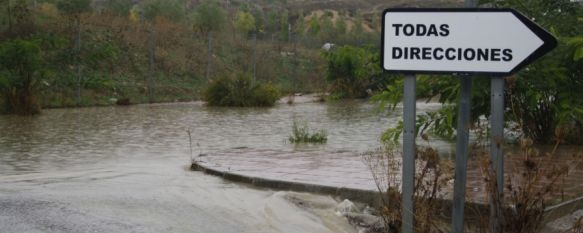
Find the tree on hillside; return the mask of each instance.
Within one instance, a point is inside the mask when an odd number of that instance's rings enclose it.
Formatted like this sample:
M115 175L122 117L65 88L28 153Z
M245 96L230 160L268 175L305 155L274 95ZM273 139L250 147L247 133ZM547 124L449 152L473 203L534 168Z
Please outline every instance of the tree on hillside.
M269 10L271 11L267 12L265 22L265 29L272 37L273 38L274 33L278 31L279 23L278 15L277 14L274 10Z
M124 17L128 15L134 4L134 0L106 0L102 3L105 11L111 14L116 15L120 17Z
M84 13L91 11L91 0L62 0L57 3L57 5L58 9L64 14L72 18L76 21L80 21L81 15Z
M335 29L334 24L332 21L331 17L326 15L323 15L321 19L320 29L319 36L323 43L324 42L332 42L333 39L335 39Z
M81 71L81 59L80 55L81 51L82 16L83 14L91 11L91 0L62 0L57 3L57 7L61 13L62 13L68 18L72 28L74 28L75 34L75 44L74 48L75 54L75 58L73 62L75 63L77 76L77 93L76 97L78 106L81 102L81 84L82 80Z
M347 32L347 25L345 20L343 17L339 17L336 22L335 25L335 36L342 36L346 34Z
M237 14L234 25L236 30L240 32L241 34L245 35L254 30L255 30L255 18L250 13L242 11L239 11Z
M207 0L195 8L194 15L194 29L198 32L206 36L209 32L221 30L226 21L226 15L223 9L219 5L216 1Z
M12 0L4 0L0 1L0 7L2 7L3 17L0 19L3 21L3 25L5 21L6 22L8 31L12 31L13 26L12 5Z
M287 40L289 43L290 41L290 30L289 18L289 14L287 10L283 10L285 11L281 14L280 26L281 40Z
M265 15L262 9L260 8L254 8L251 12L255 19L255 30L259 33L264 33L265 31L266 24Z
M308 31L309 35L313 37L317 36L320 32L320 28L321 28L319 23L316 17L312 17L309 22L309 27Z
M382 25L381 26L380 16L377 14L373 14L371 20L371 28L375 31L379 31Z
M362 36L364 32L363 23L364 23L363 20L362 12L361 11L357 11L355 19L354 26L351 30L351 33L356 40L356 44L359 45L361 44Z
M27 0L0 0L0 8L2 13L0 17L0 20L6 22L8 32L7 36L12 37L26 37L34 32L34 21L32 17L32 13Z
M183 21L186 17L185 0L147 0L141 4L142 6L142 11L144 18L150 21L155 21L157 17L161 17L172 21L177 22Z
M294 27L294 31L296 35L300 36L300 39L304 39L303 38L305 31L305 25L304 18L305 18L303 10L301 10L298 15L298 18L295 23Z
M219 31L226 22L226 15L222 8L218 4L217 2L208 0L204 2L195 9L194 16L194 29L198 32L207 37L208 41L207 62L206 80L210 79L211 66L212 60L212 31Z
M323 54L327 61L326 79L331 83L331 91L337 98L356 98L363 97L367 95L365 88L368 84L368 80L373 76L369 73L371 69L369 65L371 60L371 56L369 52L364 49L350 46L343 46Z
M36 97L38 79L42 76L42 68L44 63L40 47L37 42L31 41L17 40L5 42L0 45L0 93L4 101L4 110L10 113L22 115L32 115L40 112L40 107Z

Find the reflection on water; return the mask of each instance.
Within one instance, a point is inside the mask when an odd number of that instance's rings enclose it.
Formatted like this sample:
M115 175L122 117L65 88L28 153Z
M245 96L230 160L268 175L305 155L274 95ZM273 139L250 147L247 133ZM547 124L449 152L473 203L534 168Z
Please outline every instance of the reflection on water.
M375 105L360 101L344 101L327 104L313 103L293 105L282 105L272 108L208 108L199 103L141 105L126 107L107 107L45 110L42 115L32 117L0 116L0 174L12 174L56 170L72 166L93 164L106 160L124 160L139 159L145 154L154 154L161 158L168 156L179 156L188 157L188 139L186 130L191 128L195 153L205 153L233 147L247 147L260 149L305 150L335 151L342 150L360 152L376 148L380 145L378 139L383 130L397 123L401 110L397 108L394 112L377 110ZM321 145L296 146L286 142L293 120L309 122L310 128L326 130L329 136L328 143ZM418 104L419 111L438 108L435 104Z

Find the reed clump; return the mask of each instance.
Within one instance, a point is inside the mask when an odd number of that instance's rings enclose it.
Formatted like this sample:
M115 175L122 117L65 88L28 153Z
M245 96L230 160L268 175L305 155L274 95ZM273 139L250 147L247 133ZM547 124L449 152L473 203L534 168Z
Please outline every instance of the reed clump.
M327 143L327 135L326 131L322 130L317 130L312 132L306 122L301 123L294 120L292 127L292 135L287 139L292 143Z

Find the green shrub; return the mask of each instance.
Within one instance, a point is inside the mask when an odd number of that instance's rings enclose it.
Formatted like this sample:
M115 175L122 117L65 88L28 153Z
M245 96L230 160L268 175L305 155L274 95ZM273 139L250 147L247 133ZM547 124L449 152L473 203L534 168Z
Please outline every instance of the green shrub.
M329 92L338 98L366 98L370 93L378 90L393 82L397 76L384 73L379 65L380 61L380 53L375 47L370 46L357 47L346 45L322 53L322 57L327 61L326 70L326 79L330 86Z
M265 84L257 85L253 90L253 100L256 106L273 106L276 101L280 98L280 93L276 87L272 84L271 83L267 83Z
M292 126L292 134L289 138L290 143L326 143L327 141L327 134L324 130L320 130L315 132L310 132L310 130L306 122L301 124L295 121L294 122Z
M28 41L17 39L17 40L5 42L0 44L0 94L3 100L3 110L8 113L12 113L22 115L32 115L40 112L40 106L36 96L38 92L38 80L42 75L43 59L41 50L37 42L33 41Z
M217 79L209 85L204 94L204 99L209 106L221 106L244 107L260 107L273 106L280 96L279 92L275 86L269 83L265 84L254 84L249 76L245 75L239 75L235 78L225 77Z

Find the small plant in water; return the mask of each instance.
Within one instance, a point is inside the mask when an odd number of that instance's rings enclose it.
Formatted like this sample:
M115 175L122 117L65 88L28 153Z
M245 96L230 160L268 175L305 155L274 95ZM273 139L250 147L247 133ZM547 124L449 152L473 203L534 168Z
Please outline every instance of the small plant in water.
M300 123L296 121L294 121L292 127L292 134L289 138L290 143L326 143L327 141L327 133L323 130L319 130L315 132L310 132L310 130L307 123L306 122Z

